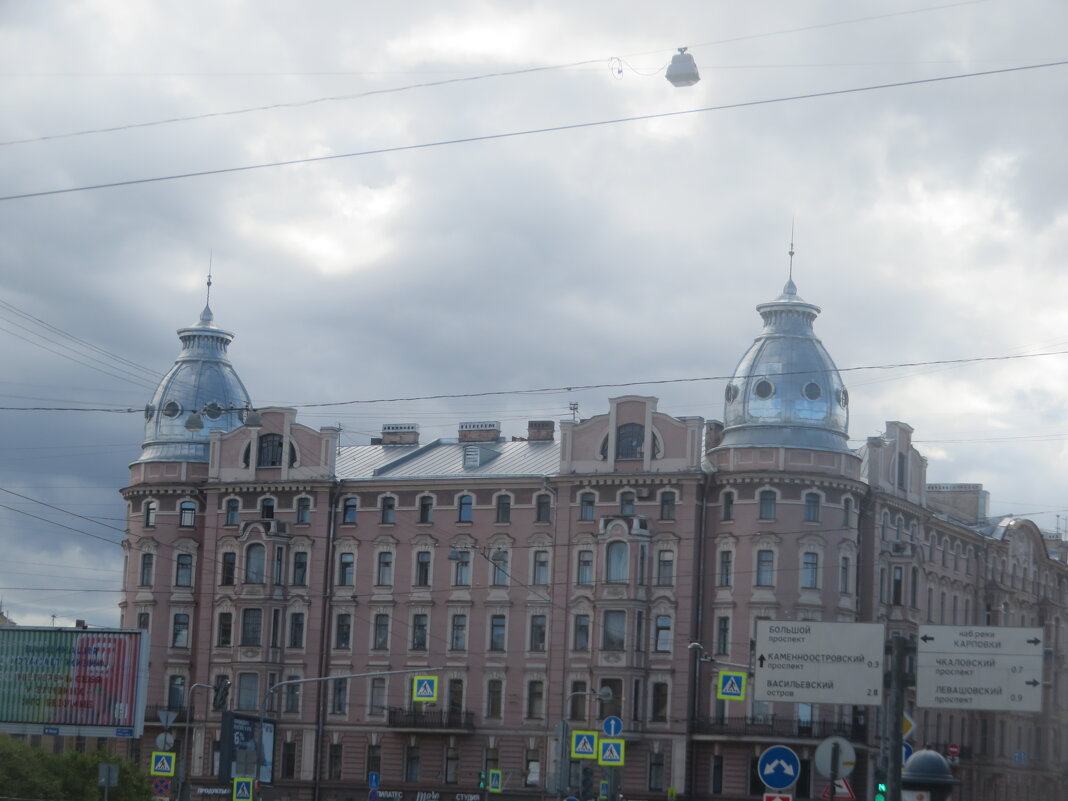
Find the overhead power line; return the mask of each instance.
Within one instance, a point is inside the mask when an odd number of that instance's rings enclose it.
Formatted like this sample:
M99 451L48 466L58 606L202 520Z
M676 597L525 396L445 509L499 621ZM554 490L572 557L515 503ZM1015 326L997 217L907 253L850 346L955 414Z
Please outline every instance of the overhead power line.
M1068 65L1068 60L1058 61L976 72L826 91L675 111L633 116L458 138L406 145L392 146L345 153L165 175L0 196L0 201L9 201L209 176L230 174L264 169L427 149L446 146L498 140L517 137L584 129L718 111L724 111L779 103L822 98L876 91L1055 67Z

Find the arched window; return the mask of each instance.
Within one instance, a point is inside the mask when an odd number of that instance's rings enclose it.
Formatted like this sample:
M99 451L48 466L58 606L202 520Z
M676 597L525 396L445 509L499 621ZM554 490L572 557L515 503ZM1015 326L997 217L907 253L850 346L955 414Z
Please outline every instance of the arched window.
M628 581L628 548L626 543L621 541L614 541L608 544L606 551L606 582L613 583L622 583Z
M265 573L265 549L262 544L254 543L248 547L246 553L245 576L245 582L250 583L264 583Z
M193 527L195 523L195 518L197 507L195 503L191 501L184 501L180 504L179 511L179 526L186 527Z
M282 464L283 446L283 439L281 435L277 434L265 434L258 439L257 467L280 467Z
M467 494L460 496L458 503L458 522L472 522L473 514L473 496Z

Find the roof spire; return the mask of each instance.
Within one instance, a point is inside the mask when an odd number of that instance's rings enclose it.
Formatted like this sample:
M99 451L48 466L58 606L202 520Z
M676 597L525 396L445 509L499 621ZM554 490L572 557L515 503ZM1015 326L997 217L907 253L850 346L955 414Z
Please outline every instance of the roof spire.
M794 245L794 220L792 217L791 224L791 231L790 244L788 252L789 259L788 266L788 280L783 291L783 296L789 296L796 295L796 287L792 279L793 259L795 254Z
M213 327L213 314L210 308L210 292L212 284L213 251L209 251L209 268L206 285L206 305L200 317L200 326Z

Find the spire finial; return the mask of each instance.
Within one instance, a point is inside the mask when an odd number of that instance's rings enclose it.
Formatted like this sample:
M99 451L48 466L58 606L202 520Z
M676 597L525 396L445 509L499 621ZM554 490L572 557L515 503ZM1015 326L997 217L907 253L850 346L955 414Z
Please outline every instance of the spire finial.
M791 230L790 245L788 253L789 257L788 278L792 283L792 276L793 258L795 253L794 248L794 218L791 219Z
M209 268L206 285L206 304L201 314L199 326L208 327L213 327L213 314L210 308L210 292L212 284L213 251L209 251Z
M213 251L209 249L209 269L207 277L207 282L206 305L210 306L210 292L212 284Z

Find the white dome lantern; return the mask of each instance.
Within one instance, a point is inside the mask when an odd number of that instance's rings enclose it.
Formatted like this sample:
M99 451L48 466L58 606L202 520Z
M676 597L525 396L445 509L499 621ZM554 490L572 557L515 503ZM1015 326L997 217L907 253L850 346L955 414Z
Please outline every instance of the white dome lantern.
M674 55L666 71L666 79L676 87L687 87L696 84L700 79L696 63L692 55L686 52L687 47L680 47L678 53Z

